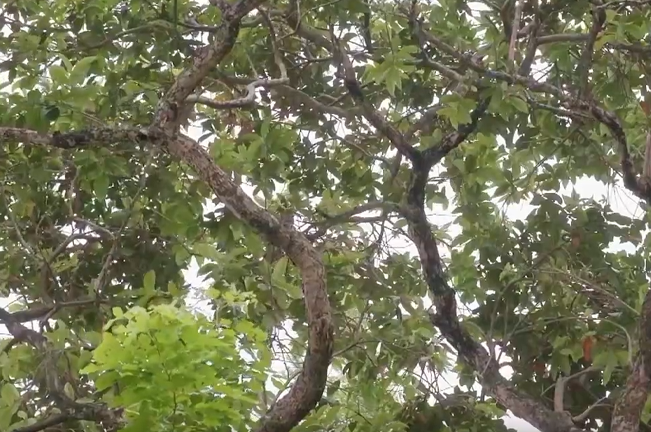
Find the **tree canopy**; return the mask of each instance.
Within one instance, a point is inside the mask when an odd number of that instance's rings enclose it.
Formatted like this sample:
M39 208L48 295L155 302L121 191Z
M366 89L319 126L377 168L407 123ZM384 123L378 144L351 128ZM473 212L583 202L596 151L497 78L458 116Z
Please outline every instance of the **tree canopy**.
M651 2L647 0L275 0L5 0L0 7L0 322L7 330L0 340L0 431L253 431L257 432L506 431L502 417L508 411L544 432L651 430L651 294L649 288L651 167Z

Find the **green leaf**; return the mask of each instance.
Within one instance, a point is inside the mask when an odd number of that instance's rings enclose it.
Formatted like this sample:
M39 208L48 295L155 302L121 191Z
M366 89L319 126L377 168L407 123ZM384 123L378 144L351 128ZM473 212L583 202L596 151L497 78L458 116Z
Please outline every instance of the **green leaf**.
M15 402L19 401L21 397L19 392L13 384L9 383L5 383L0 389L0 395L2 403L8 406L12 406Z
M524 113L528 113L529 111L527 102L520 98L516 96L507 99L510 105L517 109L519 111Z
M76 83L82 83L84 79L87 75L89 71L91 66L96 60L96 56L90 56L79 59L74 66L70 74L71 82Z
M192 249L194 253L203 257L208 258L214 260L219 260L222 255L214 246L204 243L198 243L193 245Z
M99 199L104 199L106 198L110 180L106 174L101 173L94 179L93 183L94 189L96 194Z
M155 291L156 279L156 272L153 270L149 270L145 275L143 281L143 287L146 293L151 293Z
M113 307L112 309L112 313L115 318L121 318L124 314L124 313L120 307Z
M56 65L52 65L49 69L49 74L53 82L60 85L68 83L68 72L62 66Z
M284 256L275 263L272 275L272 281L276 282L277 281L285 281L285 275L287 271L287 267L289 260L288 256Z

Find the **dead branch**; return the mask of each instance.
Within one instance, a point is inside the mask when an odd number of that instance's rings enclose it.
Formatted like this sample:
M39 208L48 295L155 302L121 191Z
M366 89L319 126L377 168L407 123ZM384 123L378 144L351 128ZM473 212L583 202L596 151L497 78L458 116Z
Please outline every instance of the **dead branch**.
M577 378L587 373L592 372L598 370L597 368L591 366L569 376L564 376L566 377L559 376L556 383L555 387L554 398L554 412L565 412L564 403L564 394L567 383L573 379Z
M583 412L571 418L576 423L580 423L586 420L592 411L597 408L605 406L612 406L609 404L604 403L610 399L606 396L601 398L594 403L587 407Z

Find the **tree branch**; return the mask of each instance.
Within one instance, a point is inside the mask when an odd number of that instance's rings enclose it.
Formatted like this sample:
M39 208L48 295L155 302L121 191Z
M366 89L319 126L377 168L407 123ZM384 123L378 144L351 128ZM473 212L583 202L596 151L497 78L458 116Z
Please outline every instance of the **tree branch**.
M418 31L422 32L424 38L439 49L455 58L462 64L479 73L487 78L505 82L509 84L519 84L534 92L547 94L556 97L562 106L570 110L579 110L589 113L593 118L606 126L618 145L620 153L620 163L625 187L640 198L651 201L651 185L644 182L639 181L637 173L630 156L625 132L621 123L616 114L602 108L590 100L581 100L575 95L546 82L539 82L532 78L516 74L512 75L501 71L491 70L483 66L481 62L471 53L460 53L439 38L424 30L422 24L418 23Z
M102 129L67 133L41 134L34 131L15 128L0 128L0 142L21 142L26 144L47 145L69 149L87 147L91 145L107 146L122 140L130 140L162 147L179 160L187 163L212 190L216 196L236 217L247 223L273 245L282 249L296 265L301 273L309 332L307 353L300 373L288 393L277 402L261 421L255 432L287 432L297 424L316 406L325 388L328 369L333 350L334 330L325 282L325 268L320 255L305 236L292 226L282 226L274 216L260 207L231 180L228 174L215 164L208 152L195 141L184 135L174 135L158 130L144 131L140 128ZM0 319L5 322L17 339L28 338L32 343L43 345L44 337L16 323L9 312L5 312Z
M388 139L399 152L413 162L417 160L417 151L410 145L402 134L390 123L380 115L364 97L361 87L356 77L355 72L343 46L339 42L334 40L334 34L332 45L335 49L333 54L336 60L343 72L343 77L344 83L349 93L355 102L360 105L365 118L380 132Z
M597 37L604 26L606 22L606 14L604 9L597 7L601 4L601 0L592 0L594 4L592 13L593 17L593 22L577 67L580 75L580 79L578 89L578 97L581 99L587 95L589 82L589 74L592 64L594 47Z
M199 50L195 56L192 65L181 72L163 98L159 101L152 126L173 133L177 132L180 123L184 120L181 115L187 99L197 88L209 72L214 69L231 50L239 33L241 19L250 12L264 2L264 0L239 0L235 3L223 6L222 15L222 21L214 33L213 42Z
M312 224L320 226L317 231L306 236L312 241L314 241L324 235L330 227L349 222L363 223L364 222L374 222L374 219L368 220L364 219L358 220L352 220L353 217L366 211L376 210L380 209L384 211L388 211L399 208L396 204L379 201L375 201L360 205L336 215L324 215L326 220Z
M611 423L611 432L637 432L639 428L640 417L648 396L648 394L651 389L651 383L644 370L644 366L642 357L638 355L628 376L624 390L614 407Z
M519 417L524 419L543 432L568 432L573 430L574 425L568 413L551 411L541 402L509 385L507 381L501 376L497 362L468 332L461 324L457 315L456 292L449 284L443 270L440 254L424 209L425 188L429 169L415 169L412 173L412 180L408 195L408 203L402 212L408 223L408 229L410 237L417 247L426 281L430 291L433 295L436 312L431 314L431 321L441 332L446 339L457 351L460 358L477 372L478 381L489 394Z
M639 353L631 366L632 370L627 380L625 388L614 408L611 425L611 432L638 432L641 414L648 398L648 394L651 390L651 287L647 292L643 303L639 321Z
M520 31L520 23L524 1L522 0L515 0L514 16L513 21L513 27L511 30L509 48L508 52L508 56L509 66L515 68L515 55L518 32Z
M31 425L19 428L13 430L13 432L37 432L57 425L74 418L74 417L66 413L59 413L50 416Z
M260 9L260 12L269 29L274 59L275 63L280 71L280 78L272 79L262 78L251 81L246 88L246 94L244 97L228 101L218 101L206 97L195 95L191 95L186 98L186 103L200 103L216 109L230 109L235 108L250 107L255 104L255 92L257 88L270 88L276 86L289 84L289 79L287 75L287 71L278 48L275 32L272 24L266 13Z
M59 359L60 351L55 349L44 335L26 327L16 320L13 314L0 307L0 323L4 324L9 332L17 342L26 342L38 351L43 357L42 363L47 391L56 403L58 408L70 418L76 418L90 420L101 423L109 427L118 429L123 422L121 409L110 409L102 403L80 403L73 400L66 395L57 364ZM41 422L47 427L67 420L55 417Z

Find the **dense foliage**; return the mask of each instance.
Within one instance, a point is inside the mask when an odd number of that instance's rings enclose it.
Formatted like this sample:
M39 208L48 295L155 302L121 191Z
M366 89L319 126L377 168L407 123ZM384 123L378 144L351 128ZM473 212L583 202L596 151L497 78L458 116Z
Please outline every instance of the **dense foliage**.
M348 0L210 0L4 0L0 10L0 322L7 330L0 341L0 431L347 431L507 431L502 419L507 410L545 432L650 430L651 299L647 269L651 251L647 205L651 195L651 4L645 0L440 0L436 1Z

